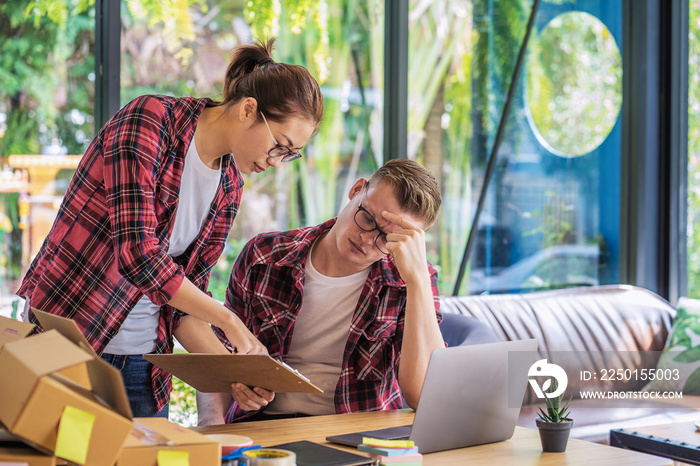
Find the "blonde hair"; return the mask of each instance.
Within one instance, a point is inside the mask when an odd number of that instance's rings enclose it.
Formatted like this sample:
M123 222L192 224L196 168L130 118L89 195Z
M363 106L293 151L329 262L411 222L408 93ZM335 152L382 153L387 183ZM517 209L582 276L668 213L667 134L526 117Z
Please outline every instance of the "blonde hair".
M388 183L393 189L401 208L425 222L427 230L436 220L442 202L440 189L434 176L420 164L414 161L403 159L392 159L379 168L370 178L368 184L375 185L381 182Z

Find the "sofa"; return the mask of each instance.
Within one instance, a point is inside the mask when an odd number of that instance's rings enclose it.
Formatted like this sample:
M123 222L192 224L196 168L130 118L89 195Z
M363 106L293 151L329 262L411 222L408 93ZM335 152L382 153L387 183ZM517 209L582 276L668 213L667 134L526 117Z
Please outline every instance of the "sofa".
M565 399L572 397L570 405L574 426L570 436L600 443L608 443L610 429L629 428L688 420L700 420L700 405L695 397L686 397L681 401L666 403L623 400L594 400L581 398L579 390L626 391L639 391L647 382L639 380L600 380L605 377L580 376L583 370L593 373L603 365L612 369L654 368L671 329L676 310L670 303L647 289L624 285L609 285L546 291L524 294L506 294L441 297L441 307L444 318L441 329L448 345L474 344L500 340L538 339L538 358L561 366L569 376ZM539 406L544 408L544 401L536 397L533 390L527 389L517 425L534 428Z

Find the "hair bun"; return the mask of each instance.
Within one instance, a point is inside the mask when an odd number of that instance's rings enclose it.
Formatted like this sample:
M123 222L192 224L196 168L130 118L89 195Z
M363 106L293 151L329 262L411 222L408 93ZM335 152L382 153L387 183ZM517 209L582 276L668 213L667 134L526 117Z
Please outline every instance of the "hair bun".
M274 60L270 57L266 57L262 59L258 62L259 67L267 63L274 62Z

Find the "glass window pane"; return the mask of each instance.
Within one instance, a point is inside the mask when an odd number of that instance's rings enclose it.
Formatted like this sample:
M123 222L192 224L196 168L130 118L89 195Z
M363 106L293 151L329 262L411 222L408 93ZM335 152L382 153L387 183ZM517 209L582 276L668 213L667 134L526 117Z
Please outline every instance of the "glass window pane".
M485 197L461 293L502 292L597 284L616 283L619 273L619 211L620 137L619 116L622 98L621 3L584 1L541 3L530 42ZM411 29L409 132L413 155L442 179L444 206L441 218L431 234L433 260L440 264L442 293L452 293L483 184L518 54L532 6L532 1L464 1L427 6L426 2L412 1L411 18L420 18ZM430 33L425 25L436 24ZM453 30L454 21L464 22Z
M8 302L18 299L13 293L31 258L43 241L52 223L74 167L94 135L93 113L95 88L94 61L94 6L81 10L72 2L59 3L50 8L49 3L38 5L27 13L27 2L3 2L0 8L0 133L0 309L9 310Z
M480 26L475 15L475 2L468 0L441 2L428 2L412 0L409 5L409 74L408 157L419 161L436 177L442 189L443 205L437 221L426 234L428 259L438 269L441 293L451 295L470 225L474 200L471 162L474 139L473 104L475 42Z
M700 241L700 0L689 0L689 51L688 74L688 161L687 236L687 249L688 253L687 262L687 295L694 298L700 297L700 252L698 248Z
M688 284L687 295L694 298L700 298L700 253L697 248L700 243L700 0L689 0L688 61L688 234Z

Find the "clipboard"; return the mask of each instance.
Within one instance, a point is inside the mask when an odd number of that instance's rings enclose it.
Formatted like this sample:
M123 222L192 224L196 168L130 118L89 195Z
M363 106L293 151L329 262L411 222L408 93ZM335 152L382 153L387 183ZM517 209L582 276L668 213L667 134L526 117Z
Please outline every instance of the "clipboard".
M323 393L323 391L298 372L286 364L267 355L259 354L248 355L228 354L206 354L189 353L185 354L143 354L145 359L182 380L200 392L209 393L230 393L230 385L235 382L242 383L251 387L260 387L270 391L281 393Z

